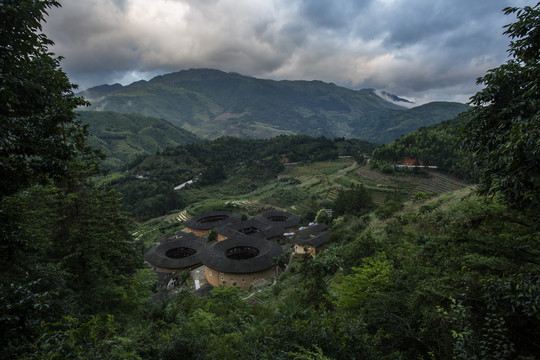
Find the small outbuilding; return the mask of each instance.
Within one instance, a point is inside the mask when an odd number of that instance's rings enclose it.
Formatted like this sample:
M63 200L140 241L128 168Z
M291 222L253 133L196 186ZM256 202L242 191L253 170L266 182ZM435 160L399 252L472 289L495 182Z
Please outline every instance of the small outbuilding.
M317 224L302 228L295 232L295 239L302 240L309 239L307 238L312 238L328 230L328 226L325 224L321 223L317 223Z
M319 252L324 249L325 244L329 234L328 230L328 226L325 224L315 224L306 228L302 228L296 232L293 239L294 243L294 249L296 254L300 254L309 253L314 256Z
M326 243L330 232L324 232L312 237L311 237L297 241L295 241L294 249L296 254L304 254L308 253L314 257L325 248Z

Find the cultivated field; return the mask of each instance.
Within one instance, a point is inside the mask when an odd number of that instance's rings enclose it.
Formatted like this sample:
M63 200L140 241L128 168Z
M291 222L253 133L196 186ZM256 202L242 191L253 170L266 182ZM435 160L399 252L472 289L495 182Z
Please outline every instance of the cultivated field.
M387 195L398 191L405 200L412 198L419 193L430 195L439 194L463 188L467 185L438 173L409 174L403 173L389 175L370 169L368 165L360 166L349 158L340 160L292 165L286 167L279 177L251 189L239 185L240 180L232 176L218 184L198 189L190 190L189 196L197 200L185 208L158 219L148 221L149 227L142 237L155 237L159 230L166 231L181 229L185 220L194 215L213 210L230 210L250 217L273 208L292 212L304 217L309 216L321 208L331 208L340 191L354 186L363 185L369 190L376 205L382 205Z

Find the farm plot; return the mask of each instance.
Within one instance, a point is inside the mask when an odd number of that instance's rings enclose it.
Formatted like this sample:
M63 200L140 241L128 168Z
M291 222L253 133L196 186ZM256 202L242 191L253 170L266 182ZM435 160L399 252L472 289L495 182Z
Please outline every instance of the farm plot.
M356 169L356 174L363 183L368 187L373 187L381 191L398 190L406 194L412 195L416 192L422 192L436 194L457 190L468 186L463 183L445 176L445 175L434 172L430 172L427 176L417 176L404 174L392 175L388 175L372 170L367 165Z

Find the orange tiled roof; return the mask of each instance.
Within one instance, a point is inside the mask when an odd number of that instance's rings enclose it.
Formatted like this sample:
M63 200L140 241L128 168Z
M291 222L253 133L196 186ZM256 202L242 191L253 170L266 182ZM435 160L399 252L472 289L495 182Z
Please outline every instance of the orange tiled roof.
M403 162L402 161L402 165L409 166L415 166L417 159L413 158L405 158ZM423 166L423 162L420 160L418 160L418 164L421 166Z

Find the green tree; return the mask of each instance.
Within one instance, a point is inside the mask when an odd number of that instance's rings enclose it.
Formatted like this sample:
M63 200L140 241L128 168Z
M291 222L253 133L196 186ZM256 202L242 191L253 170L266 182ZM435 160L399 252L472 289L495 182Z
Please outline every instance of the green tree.
M49 52L48 47L53 44L41 31L43 21L48 9L59 6L59 2L52 0L33 0L29 1L7 0L0 3L0 81L0 196L12 194L35 182L42 182L48 177L57 178L65 175L66 165L85 145L86 129L75 118L74 108L86 104L82 98L74 96L73 90L76 86L72 85L60 66L60 59Z
M332 360L332 358L325 356L321 348L316 345L312 346L315 350L314 351L307 349L306 349L300 346L299 347L298 351L294 352L288 352L287 355L291 356L292 359L297 360Z
M218 240L218 235L213 229L211 230L210 231L208 235L208 241L210 242L214 242Z
M377 209L374 213L381 219L386 219L395 213L403 209L404 205L401 199L399 192L395 191L394 192L386 195L385 199L384 204Z
M339 193L334 205L334 212L338 215L350 214L355 215L362 215L368 212L373 206L373 202L370 194L363 185L359 186L356 186L351 189L347 190L343 190Z
M326 305L326 296L328 293L328 286L325 280L325 276L327 275L327 270L325 264L317 258L313 258L308 254L301 254L300 259L298 273L300 276L300 281L296 288L300 302L308 306L317 306Z
M330 223L330 217L325 209L320 209L317 214L315 218L315 222L319 223L328 224Z
M84 359L109 359L107 360L122 359L139 360L141 359L132 348L131 340L121 336L118 332L118 325L110 315L108 316L92 316L88 322L84 322L72 317L65 317L60 322L50 325L45 326L41 335L34 344L34 352L30 355L24 358L29 360L34 359L67 359L71 358Z
M132 305L126 292L132 277L142 265L142 257L135 252L131 239L128 219L120 212L118 195L112 190L92 185L89 180L76 185L77 189L58 193L56 204L51 204L49 221L54 222L56 230L53 234L46 259L55 260L67 278L65 284L69 293L65 300L72 300L77 312L84 314L92 314L100 312L116 314L130 312L126 307Z
M41 31L41 24L48 9L59 6L58 1L38 0L8 0L0 2L0 166L0 267L2 274L0 281L0 327L3 331L0 337L0 358L24 358L33 354L40 359L39 347L33 346L45 327L48 335L55 339L70 338L80 330L67 333L62 330L48 332L64 316L72 316L86 321L93 315L111 313L125 315L142 310L151 281L150 274L136 271L142 264L142 257L136 253L131 242L128 219L120 213L117 195L108 189L96 185L93 177L100 173L98 153L86 145L87 130L75 117L74 108L85 103L84 99L73 96L73 86L60 67L60 60L47 50L52 43ZM72 341L84 348L86 339ZM42 345L52 342L47 338Z
M485 88L471 98L471 104L475 106L470 111L470 121L465 125L462 136L467 147L477 155L477 163L483 170L479 188L480 192L486 195L501 194L507 203L518 209L540 209L540 19L540 2L533 7L527 6L523 8L509 7L504 9L505 14L517 14L517 21L506 26L505 32L512 40L508 50L511 57L506 63L492 70L477 80L477 84L484 84Z
M384 252L373 257L364 259L364 266L357 268L352 267L353 273L344 277L344 281L336 288L336 304L339 308L349 310L361 310L366 304L366 302L377 298L378 294L385 291L392 283L392 271L394 270L392 262L387 259Z

